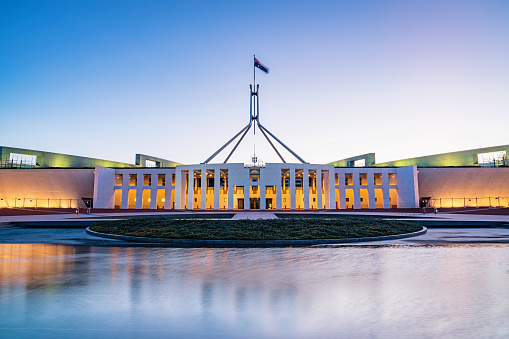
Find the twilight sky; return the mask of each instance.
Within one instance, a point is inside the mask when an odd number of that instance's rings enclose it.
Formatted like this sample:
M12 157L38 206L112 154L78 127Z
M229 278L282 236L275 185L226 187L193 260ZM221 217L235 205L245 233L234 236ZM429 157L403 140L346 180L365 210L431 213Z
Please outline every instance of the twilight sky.
M249 85L253 80L253 54L271 70L268 76L257 69L257 80L260 84L260 122L308 162L324 163L369 152L376 153L377 162L466 149L508 144L509 80L509 1L386 0L316 1L100 1L0 0L0 145L79 155L133 163L137 152L189 164L202 162L249 122ZM264 162L278 162L278 158L258 131L247 136L230 162L248 162L256 143L256 153ZM227 152L216 157L213 162L223 162ZM298 162L295 158L283 152L287 162Z

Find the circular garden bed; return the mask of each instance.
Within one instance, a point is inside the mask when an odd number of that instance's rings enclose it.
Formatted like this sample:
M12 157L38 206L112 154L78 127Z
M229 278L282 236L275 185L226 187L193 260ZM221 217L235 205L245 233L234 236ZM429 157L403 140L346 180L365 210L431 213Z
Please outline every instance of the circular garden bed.
M142 217L123 220L99 221L89 228L98 233L126 236L169 239L248 241L264 241L338 239L377 237L405 234L421 231L423 227L416 222L401 220L391 220L369 217L313 218L296 218L245 220L230 220L182 219L166 216L168 217Z

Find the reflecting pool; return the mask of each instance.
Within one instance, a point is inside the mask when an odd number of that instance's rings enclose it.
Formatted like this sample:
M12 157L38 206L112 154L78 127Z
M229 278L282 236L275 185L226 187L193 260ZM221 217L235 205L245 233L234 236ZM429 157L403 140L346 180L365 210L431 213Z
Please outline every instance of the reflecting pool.
M399 338L468 338L508 338L509 331L509 245L468 245L410 246L406 245L247 249L92 247L49 244L0 244L0 338L58 337L63 338L215 337L220 338L258 337L279 338L349 338L356 337Z

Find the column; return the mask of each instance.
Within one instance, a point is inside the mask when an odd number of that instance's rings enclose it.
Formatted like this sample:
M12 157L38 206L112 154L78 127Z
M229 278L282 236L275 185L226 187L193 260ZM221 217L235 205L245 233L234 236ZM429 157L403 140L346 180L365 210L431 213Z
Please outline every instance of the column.
M245 210L249 210L250 208L250 193L249 176L246 182L246 179L244 182L244 208Z
M327 209L331 209L331 201L335 201L335 192L334 185L332 185L332 190L333 194L331 197L331 182L334 183L334 175L332 172L332 176L333 180L331 180L331 175L330 171L326 171L325 173L324 171L324 180L325 202L325 206Z
M382 178L383 198L383 203L384 209L387 209L391 208L390 203L390 198L389 183L388 170L384 169L382 173Z
M218 168L217 167L214 171L214 208L215 210L219 210L220 208L220 169Z
M129 174L125 172L122 172L123 176L122 189L122 194L121 209L127 209L128 207L128 203L129 183Z
M164 208L166 209L170 209L172 208L171 201L171 197L172 189L174 189L171 184L171 173L165 175L170 175L170 180L166 180L165 191L165 197ZM176 193L177 192L175 189L175 208L180 208L177 198ZM174 180L177 181L177 178ZM176 182L174 183L177 184Z
M345 188L346 190L345 181L345 173L344 171L340 171L334 170L338 172L338 176L339 200L339 205L340 209L346 209L346 201Z
M309 168L305 167L303 171L303 181L304 201L304 209L307 210L309 209Z
M188 172L188 187L187 185L188 195L187 207L190 211L191 210L193 209L194 195L194 171L191 167Z
M175 173L175 209L183 209L182 199L182 195L184 195L184 193L182 189L183 183L181 170L177 167ZM168 195L166 195L166 202L171 203L171 197L170 195L170 200L168 200ZM169 206L165 202L165 207ZM171 185L171 180L170 183Z
M290 208L291 210L295 210L296 208L296 195L295 176L295 168L291 167L293 168L290 168Z
M262 184L262 182L260 182L260 187L259 185L260 193L260 210L265 210L266 208L266 185Z
M205 166L201 168L201 209L204 210L207 208L206 203L207 183L207 174Z
M359 209L361 208L360 195L359 173L358 169L357 171L353 171L352 177L353 179L353 184L354 202L354 209Z
M282 182L282 177L281 168L278 168L277 174L276 177L276 208L279 210L283 209L282 208L282 192L281 194L282 187L281 180Z
M151 184L150 188L151 192L150 197L150 209L156 209L157 207L157 194L158 186L157 173L152 173L151 176Z
M228 172L228 210L233 210L234 208L234 202L233 181L230 177L233 173L234 172L229 169Z
M136 189L136 209L142 209L143 205L143 181L143 174L137 173L137 186L135 187Z
M375 195L374 175L374 172L368 171L367 176L368 174L368 189L369 205L369 209L374 209L376 208Z
M317 199L317 208L319 209L323 209L322 196L322 175L321 169L317 168L316 173L316 179Z

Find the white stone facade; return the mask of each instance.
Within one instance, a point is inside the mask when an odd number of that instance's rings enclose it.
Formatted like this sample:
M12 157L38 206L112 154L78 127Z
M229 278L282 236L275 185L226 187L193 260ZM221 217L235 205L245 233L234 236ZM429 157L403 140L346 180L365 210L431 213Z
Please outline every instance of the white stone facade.
M294 210L364 208L418 208L417 168L413 166L398 168L335 168L331 165L306 164L270 163L262 167L247 167L243 164L212 164L180 165L173 169L157 168L112 168L96 167L94 183L94 208L177 209L216 210L261 209Z

